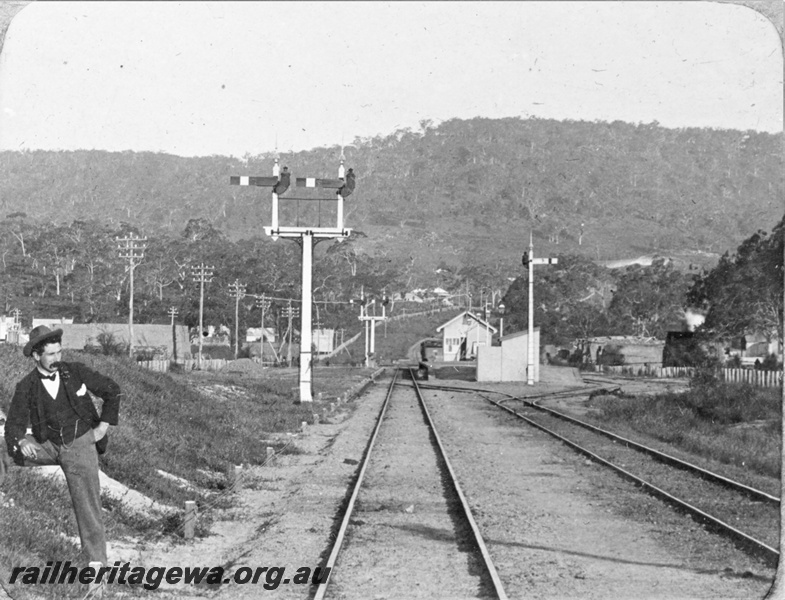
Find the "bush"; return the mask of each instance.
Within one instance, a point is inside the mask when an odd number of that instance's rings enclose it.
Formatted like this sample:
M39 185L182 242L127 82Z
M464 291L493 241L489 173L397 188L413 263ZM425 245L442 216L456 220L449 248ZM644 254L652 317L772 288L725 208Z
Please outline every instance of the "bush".
M103 354L107 356L123 356L128 355L128 345L122 341L116 340L114 334L110 332L104 331L95 336L98 343Z
M765 370L782 370L783 366L782 362L778 361L776 354L770 354L762 361L760 369Z
M202 353L203 359L217 359L234 360L234 347L227 345L213 345L215 344L207 345L203 344L202 349ZM198 354L199 350L198 344L192 344L191 349L192 356L195 358Z

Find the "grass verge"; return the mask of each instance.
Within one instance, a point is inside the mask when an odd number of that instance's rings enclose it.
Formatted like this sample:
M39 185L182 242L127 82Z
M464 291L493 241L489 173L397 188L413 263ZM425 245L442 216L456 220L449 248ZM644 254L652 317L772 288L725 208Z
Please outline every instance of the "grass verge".
M295 404L292 390L297 384L297 374L275 373L263 379L201 372L174 376L146 371L128 359L65 351L64 360L82 362L115 380L123 391L119 426L111 430L108 452L100 459L102 470L110 477L156 501L179 509L173 513L138 512L104 493L103 497L108 540L126 537L147 540L164 538L176 542L182 535L184 501L195 500L200 511L196 536L208 535L213 508L231 505L232 497L225 474L236 464L263 464L268 446L276 447L276 452L295 453L297 448L272 434L299 430L301 422L313 423L315 413L324 411L327 403ZM69 496L63 484L30 469L11 467L0 491L0 579L7 581L13 568L21 565L42 567L49 561L69 561L82 567L78 535ZM17 347L5 345L0 347L0 406L6 412L16 384L34 365ZM336 396L369 375L361 370L342 369L338 372L315 373L314 389ZM84 597L83 586L14 585L9 590L13 597ZM177 486L170 477L162 476L158 470L186 479L192 486Z
M756 388L745 384L718 384L693 387L689 392L661 394L653 397L622 397L602 396L591 400L590 418L605 425L632 429L696 455L746 469L764 476L778 478L780 474L781 456L781 392L777 389Z

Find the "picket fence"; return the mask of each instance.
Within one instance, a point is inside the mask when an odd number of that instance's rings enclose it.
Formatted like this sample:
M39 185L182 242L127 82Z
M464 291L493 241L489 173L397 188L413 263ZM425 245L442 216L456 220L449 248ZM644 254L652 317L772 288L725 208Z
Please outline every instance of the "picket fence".
M694 367L663 367L650 365L640 366L632 366L626 365L616 366L602 365L598 366L593 365L587 369L584 365L583 370L621 375L660 378L688 378L694 375ZM719 370L723 381L731 383L745 383L760 387L778 387L782 385L783 375L782 371L773 371L746 369L734 369L724 368Z
M169 372L173 361L168 360L153 360L149 361L137 361L139 366L146 369L158 372ZM201 360L201 370L214 371L220 370L226 366L228 361L224 359ZM181 360L174 363L181 369L185 371L195 370L199 368L197 360L193 359Z
M724 382L745 383L761 387L778 387L782 385L783 375L783 371L740 369L722 369Z

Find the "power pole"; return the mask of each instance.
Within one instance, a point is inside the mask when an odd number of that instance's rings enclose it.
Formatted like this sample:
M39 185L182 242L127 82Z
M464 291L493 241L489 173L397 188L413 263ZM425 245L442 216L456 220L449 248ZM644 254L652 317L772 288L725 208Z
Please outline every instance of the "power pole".
M558 264L558 258L534 258L533 253L533 237L530 231L530 239L529 252L524 254L522 260L523 265L528 267L529 284L528 305L528 335L527 380L527 385L534 385L534 374L535 366L534 357L535 351L534 336L533 313L534 308L533 297L533 285L534 265L551 264Z
M261 308L261 331L260 354L260 363L263 364L264 345L265 337L265 313L266 309L270 306L270 302L266 300L264 294L263 294L261 298L256 300L256 306Z
M287 366L291 366L292 358L292 354L291 350L293 329L293 318L299 315L299 309L296 307L292 307L291 300L289 300L287 307L284 308L284 313L288 320L288 332L287 355ZM301 347L302 345L302 332L301 330Z
M121 258L129 260L129 357L133 357L133 347L134 343L133 322L134 284L134 275L135 267L140 263L144 256L144 251L146 248L147 237L141 238L132 233L128 237L122 238L115 238L118 244L119 256Z
M177 361L177 347L176 334L174 322L174 318L178 313L178 309L172 305L168 310L168 314L169 314L171 318L171 322L173 341L173 357L175 364Z
M235 311L235 350L234 357L236 361L239 353L239 302L242 297L244 299L246 287L244 284L240 284L237 278L229 287L230 291L234 294L236 302Z
M203 340L204 289L205 283L212 282L213 272L213 267L202 263L198 266L192 267L192 271L193 281L200 283L200 298L199 321L199 329L198 334L199 338L197 368L201 369L202 358Z

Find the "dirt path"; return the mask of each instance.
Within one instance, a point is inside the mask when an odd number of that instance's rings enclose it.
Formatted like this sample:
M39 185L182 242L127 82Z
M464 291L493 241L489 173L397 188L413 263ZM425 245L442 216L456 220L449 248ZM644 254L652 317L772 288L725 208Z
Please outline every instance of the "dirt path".
M157 546L142 549L133 565L143 566L224 566L228 577L241 568L268 568L255 583L189 586L184 584L163 585L157 594L158 598L215 598L231 600L273 595L276 599L307 598L311 591L311 585L284 583L285 578L293 579L298 569L304 567L313 570L327 558L322 555L328 547L334 519L363 454L385 393L383 385L373 387L360 399L342 407L331 422L312 426L292 440L299 453L282 456L274 466L253 468L247 472L243 488L232 509L225 511L212 528L213 535L203 539L177 545ZM267 577L271 567L285 567L283 578Z

